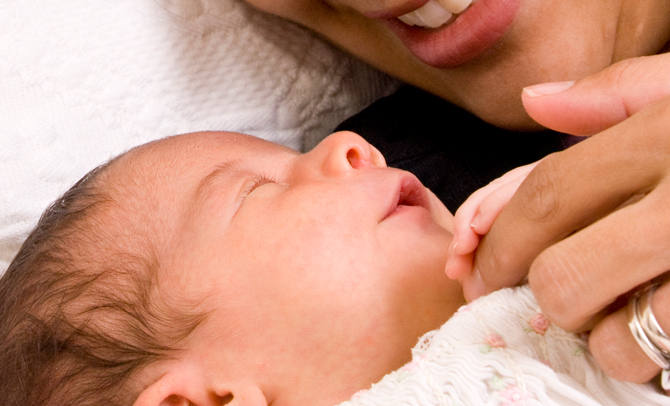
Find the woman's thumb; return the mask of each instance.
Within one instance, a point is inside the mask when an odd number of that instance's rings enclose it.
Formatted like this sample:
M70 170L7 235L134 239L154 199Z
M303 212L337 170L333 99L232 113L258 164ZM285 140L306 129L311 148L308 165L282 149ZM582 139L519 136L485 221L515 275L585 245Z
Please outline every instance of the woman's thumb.
M574 135L592 135L617 124L648 105L663 98L670 96L670 53L624 60L598 73L576 81L546 83L528 87L523 90L522 99L527 112L536 121L547 128Z

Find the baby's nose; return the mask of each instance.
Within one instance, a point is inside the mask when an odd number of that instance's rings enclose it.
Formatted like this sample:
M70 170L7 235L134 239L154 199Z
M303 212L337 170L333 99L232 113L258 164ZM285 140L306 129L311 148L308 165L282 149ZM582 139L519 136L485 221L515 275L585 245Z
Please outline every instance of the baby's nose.
M314 155L320 162L321 168L324 173L331 174L340 174L344 175L349 173L353 170L359 170L368 167L386 167L385 159L377 149L360 136L352 132L345 131L332 134L321 142L314 150L309 153Z

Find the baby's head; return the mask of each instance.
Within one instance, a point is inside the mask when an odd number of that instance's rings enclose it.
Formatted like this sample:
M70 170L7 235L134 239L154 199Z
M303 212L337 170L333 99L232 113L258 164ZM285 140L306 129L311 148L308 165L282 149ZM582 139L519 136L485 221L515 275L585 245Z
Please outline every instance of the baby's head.
M0 284L1 386L7 389L6 404L83 405L95 404L178 405L334 405L410 360L410 350L420 335L439 326L464 302L459 284L446 279L444 266L451 233L441 226L449 223L448 213L410 173L386 168L382 154L353 133L335 133L306 155L249 136L227 133L202 133L172 137L136 148L88 175L48 210L17 256Z

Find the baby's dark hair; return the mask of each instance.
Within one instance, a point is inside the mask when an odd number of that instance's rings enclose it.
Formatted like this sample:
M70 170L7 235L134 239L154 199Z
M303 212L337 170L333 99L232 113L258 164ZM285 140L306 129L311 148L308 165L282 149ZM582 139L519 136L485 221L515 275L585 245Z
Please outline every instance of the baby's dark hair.
M166 298L161 298L158 276L162 267L149 235L139 236L118 226L126 213L136 219L138 213L128 213L122 202L115 201L102 180L110 163L93 170L47 209L0 281L0 406L44 405L76 406L130 405L147 383L138 377L146 367L158 361L171 359L183 346L185 340L202 320L202 316L172 305ZM110 219L118 225L109 230Z

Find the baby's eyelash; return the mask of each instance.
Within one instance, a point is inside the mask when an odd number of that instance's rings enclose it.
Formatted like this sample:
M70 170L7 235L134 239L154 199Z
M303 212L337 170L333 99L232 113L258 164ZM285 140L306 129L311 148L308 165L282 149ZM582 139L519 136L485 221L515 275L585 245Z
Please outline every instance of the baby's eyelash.
M265 184L270 183L274 183L275 181L274 177L262 174L253 179L248 185L241 195L242 199L246 198L247 196L257 188Z

